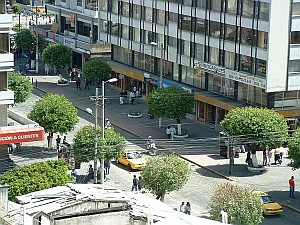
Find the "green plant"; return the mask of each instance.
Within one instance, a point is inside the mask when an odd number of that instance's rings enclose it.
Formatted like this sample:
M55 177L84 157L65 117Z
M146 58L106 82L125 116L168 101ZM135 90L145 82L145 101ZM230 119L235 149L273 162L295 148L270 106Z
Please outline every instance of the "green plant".
M13 13L17 14L19 12L21 8L22 7L18 4L13 4L11 8L13 11Z
M2 176L0 176L0 184L9 184L9 199L12 201L18 202L16 197L22 195L41 190L58 186L62 186L67 183L72 182L72 177L67 173L68 167L64 160L57 160L53 161L41 162L30 165L20 167L16 167L8 171Z
M162 155L156 156L149 158L144 168L141 173L142 178L143 182L143 187L149 190L154 194L158 196L163 202L164 200L165 193L176 190L178 190L185 185L189 178L191 172L191 168L189 167L188 163L179 158L177 155L172 154L168 156Z
M292 138L289 140L288 147L289 147L288 154L289 159L291 159L290 166L294 167L292 168L294 169L298 169L300 166L300 128L298 128L293 134Z
M24 102L28 99L30 94L32 90L32 85L31 81L27 78L22 76L19 72L9 72L8 75L8 88L13 91L14 91L14 103L20 103Z
M99 87L101 83L101 82L107 80L110 76L112 71L111 68L105 61L101 60L90 60L85 63L83 67L83 76L87 79L98 84Z

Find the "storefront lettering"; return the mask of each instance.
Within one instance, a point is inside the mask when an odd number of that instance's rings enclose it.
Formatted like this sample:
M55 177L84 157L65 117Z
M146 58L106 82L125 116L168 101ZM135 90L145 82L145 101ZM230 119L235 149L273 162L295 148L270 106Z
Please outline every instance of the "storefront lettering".
M225 75L225 68L214 65L207 63L203 62L201 63L200 64L200 68L206 70L206 71L216 73L221 75Z
M266 80L255 77L248 76L235 71L229 71L227 75L226 73L226 77L233 80L238 81L242 83L248 84L265 89L265 81Z

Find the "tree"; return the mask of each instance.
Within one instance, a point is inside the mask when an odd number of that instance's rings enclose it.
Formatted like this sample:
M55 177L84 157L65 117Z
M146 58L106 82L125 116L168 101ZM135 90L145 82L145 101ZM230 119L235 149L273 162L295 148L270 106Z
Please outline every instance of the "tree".
M12 4L11 10L12 9L14 14L20 13L19 12L21 8L22 7L18 4Z
M57 132L61 133L65 133L71 131L79 120L77 116L77 110L75 107L65 96L51 93L43 96L43 97L33 105L33 107L27 117L35 121L44 128L46 132L53 133Z
M248 148L252 153L252 162L254 167L258 166L256 155L255 155L258 145L265 146L267 145L271 147L276 146L276 147L280 146L283 142L287 140L288 136L288 126L285 118L274 110L265 108L243 107L245 108L237 108L229 112L221 122L221 126L224 128L224 132L236 142L240 144L246 143Z
M9 199L13 201L18 202L16 198L18 196L45 189L50 188L57 186L62 186L67 183L72 182L72 177L67 173L68 167L64 160L52 160L45 162L40 162L30 165L20 167L16 167L8 171L2 176L0 176L0 184L9 184Z
M95 128L90 125L86 125L81 128L74 136L72 149L74 150L74 155L75 161L80 163L83 162L88 162L94 160L95 138ZM97 142L99 150L97 155L99 159L103 158L109 160L117 158L123 154L125 145L125 138L119 134L115 132L113 128L105 129L105 137L104 141L101 137L101 129L102 128L98 127L97 132L97 136L98 142Z
M194 105L194 99L192 94L180 87L172 86L167 86L169 87L157 89L148 96L148 102L147 100L148 107L148 111L155 115L159 117L166 117L172 119L176 119L178 126L178 134L181 135L181 121L187 114L192 112Z
M14 103L20 103L24 102L28 99L30 94L32 90L32 85L31 81L27 78L23 77L19 72L9 72L8 75L8 88L13 91L14 91Z
M261 197L253 192L253 191L233 183L226 182L218 184L213 190L212 194L209 200L208 205L208 209L212 219L216 220L220 220L220 214L222 210L228 214L229 222L230 224L249 225L256 225L262 222L263 218L262 211L262 204Z
M110 76L112 71L111 68L105 61L101 60L90 60L85 63L83 67L83 74L85 78L93 82L96 82L100 87L100 85L103 80L107 80Z
M54 66L60 75L60 69L66 66L68 66L72 64L72 49L62 44L49 44L44 50L42 56L45 63L49 65Z
M300 166L300 128L298 128L293 134L292 138L289 140L288 145L289 149L288 152L288 156L291 161L290 166L294 167L292 168L294 169L298 169Z
M188 163L184 161L174 154L168 156L166 155L161 155L149 158L144 168L141 172L142 180L142 186L147 189L151 191L153 194L157 195L157 199L161 198L161 201L165 201L164 200L165 193L176 190L178 190L185 185L189 178L191 172L191 168L189 167Z

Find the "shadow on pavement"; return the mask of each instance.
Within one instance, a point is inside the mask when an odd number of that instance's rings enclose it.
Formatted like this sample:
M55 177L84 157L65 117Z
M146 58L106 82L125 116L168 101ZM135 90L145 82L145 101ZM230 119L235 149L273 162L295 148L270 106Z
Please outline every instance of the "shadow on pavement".
M290 199L289 196L289 192L288 188L289 188L287 185L287 191L271 191L267 193L276 201L280 203L283 203L291 206L299 210L300 210L300 203L298 198L297 200L297 196L299 199L300 193L299 191L295 191L295 199ZM275 196L277 197L274 197Z
M56 150L51 149L49 151L43 147L35 146L22 146L21 151L18 152L14 151L12 157L17 157L19 156L23 158L32 159L41 159L58 156ZM25 159L24 159L22 160L27 160Z

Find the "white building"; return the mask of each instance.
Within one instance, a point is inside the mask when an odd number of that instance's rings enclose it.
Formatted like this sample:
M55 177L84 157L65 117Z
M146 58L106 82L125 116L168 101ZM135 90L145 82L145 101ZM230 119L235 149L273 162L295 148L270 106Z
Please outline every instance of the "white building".
M201 224L210 225L217 225L222 223L219 222L201 218L175 211L164 203L159 201L144 194L136 192L126 192L110 187L95 184L72 184L64 186L56 187L40 191L17 197L21 204L7 202L7 186L0 186L0 224L11 225L77 225L86 224L90 225L105 224L128 225L172 224L189 225L197 225ZM3 219L1 221L1 214Z

